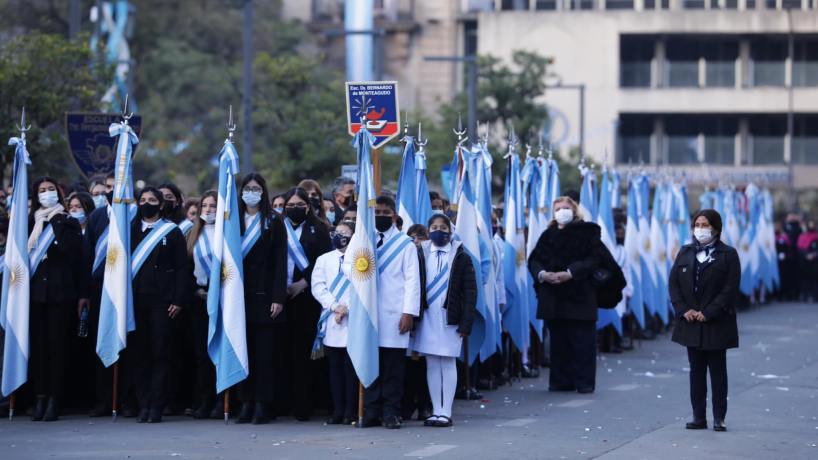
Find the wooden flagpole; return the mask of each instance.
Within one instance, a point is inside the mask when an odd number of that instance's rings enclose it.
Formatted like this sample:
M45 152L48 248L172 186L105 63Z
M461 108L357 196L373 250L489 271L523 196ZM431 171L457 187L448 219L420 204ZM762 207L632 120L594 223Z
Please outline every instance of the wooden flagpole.
M114 363L112 389L112 421L116 422L117 418L118 396L118 383L119 365L118 361Z

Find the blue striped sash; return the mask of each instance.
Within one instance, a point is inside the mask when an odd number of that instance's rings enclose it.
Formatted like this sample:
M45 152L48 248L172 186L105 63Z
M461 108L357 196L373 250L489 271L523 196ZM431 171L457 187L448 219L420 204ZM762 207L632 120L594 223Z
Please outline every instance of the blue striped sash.
M178 226L184 236L186 237L194 225L193 222L187 219L184 219L180 224L179 222Z
M326 335L326 323L333 312L328 309L323 310L317 324L317 331L315 340L313 346L311 355L313 359L318 359L324 354L321 352L323 340ZM344 294L350 285L348 278L344 275L343 271L339 270L334 280L330 285L329 290L336 302L340 302Z
M171 231L178 226L173 223L163 219L158 222L148 234L140 243L133 252L131 262L132 278L135 278L142 266L158 243Z
M37 241L35 248L33 248L29 255L30 259L30 272L33 276L38 266L44 258L48 249L54 240L55 238L53 227L50 223L45 230L43 230Z
M309 265L309 261L305 253L304 249L296 235L289 218L285 218L284 223L286 228L287 234L288 252L289 256L299 270L303 272Z
M107 226L99 237L96 244L95 251L95 257L92 270L94 273L101 266L105 259L107 250L107 244L109 229Z
M427 304L430 306L443 294L447 291L449 274L450 268L448 262L447 262L433 280L427 284Z
M194 248L194 255L198 264L206 274L209 280L212 267L212 247L205 231L203 228L201 233Z
M397 257L408 244L412 244L412 239L401 233L397 233L391 238L377 251L378 259L379 274L382 274Z
M242 257L245 259L260 237L261 233L261 214L257 213L253 218L249 226L248 226L242 239Z

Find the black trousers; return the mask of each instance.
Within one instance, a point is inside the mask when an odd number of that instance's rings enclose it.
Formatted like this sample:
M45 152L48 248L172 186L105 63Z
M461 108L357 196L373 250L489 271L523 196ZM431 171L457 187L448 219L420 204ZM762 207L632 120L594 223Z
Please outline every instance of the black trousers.
M127 355L131 360L133 372L132 376L140 409L163 410L166 402L167 378L170 361L169 351L172 319L168 315L168 304L159 304L136 295L134 301L134 309L136 328L129 339L129 347L133 351Z
M209 320L206 301L194 295L188 314L192 343L194 376L193 389L194 387L193 402L194 408L203 405L212 405L215 398L215 368L209 356L207 349L207 343Z
M106 368L95 353L93 358L94 372L94 385L95 391L94 400L95 404L110 406L112 402L113 366ZM95 284L91 286L92 292L90 301L89 322L89 338L95 345L98 332L101 300L100 297L102 287ZM119 357L122 359L122 352Z
M726 350L703 350L687 347L690 369L690 395L694 418L698 420L706 420L707 374L709 369L712 393L713 417L717 420L725 420L727 408L728 380L726 364Z
M287 302L287 318L291 340L290 346L292 371L291 379L292 383L292 408L294 417L310 417L313 408L314 380L318 365L316 361L311 359L312 348L317 332L316 328L320 314L321 306L309 293L304 292Z
M596 322L592 321L561 319L548 320L550 340L550 348L551 362L549 376L549 388L562 390L577 389L595 389L596 359Z
M286 337L286 324L267 324L247 323L247 339L249 367L250 371L247 379L240 386L240 401L248 403L257 402L267 404L273 402L275 395L281 392L281 381L285 367L282 359L280 343L283 337Z
M36 395L43 395L60 399L63 393L65 366L65 352L69 315L76 312L76 303L31 303L29 324L30 352L29 368L34 391Z
M416 359L410 356L405 358L405 387L402 403L402 415L404 419L410 419L416 409L420 411L424 409L431 412L432 406L430 398L426 373L426 362L425 357L420 356Z
M346 348L323 346L328 360L330 389L333 405L333 417L339 417L356 418L357 408L358 379Z
M379 376L365 391L365 417L370 420L392 416L401 417L401 405L404 388L406 348L391 348L379 347Z

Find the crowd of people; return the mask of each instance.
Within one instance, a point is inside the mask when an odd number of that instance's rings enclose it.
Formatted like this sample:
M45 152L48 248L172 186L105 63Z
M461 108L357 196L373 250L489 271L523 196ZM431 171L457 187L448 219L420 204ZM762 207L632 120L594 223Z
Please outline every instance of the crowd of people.
M135 195L137 210L131 226L131 250L145 252L133 278L133 300L136 326L120 359L117 392L118 414L148 423L160 423L163 416L184 414L197 419L223 418L226 396L238 423L265 424L279 416L292 416L300 422L325 414L327 424L356 424L360 393L356 375L347 350L350 285L342 269L345 251L356 228L355 181L339 176L326 194L316 180L306 179L282 194L271 193L263 176L251 172L240 180L239 221L245 244L243 248L245 308L249 377L228 393L215 394L215 370L207 351L208 329L207 297L217 201L215 190L187 200L173 183L142 187ZM476 315L477 279L471 260L459 241L452 238L456 214L441 194L430 193L433 215L428 222L404 228L392 195L379 195L374 206L378 251L384 255L379 271L379 378L363 392L364 426L395 428L414 417L431 427L451 427L453 399L479 397L478 390L491 390L515 377L537 377L539 367L550 365L549 391L594 392L597 350L620 352L626 347L611 328L596 331L597 305L591 276L600 263L600 228L583 220L572 191L554 202L554 218L527 263L537 286L538 318L545 320L551 351L532 329L530 349L517 351L506 337L502 352L469 367L458 361ZM63 407L90 407L93 418L112 413L113 367L104 367L95 350L106 258L116 256L99 250L108 228L114 176L92 178L89 184L66 185L46 176L32 182L29 218L29 249L34 249L46 231L54 236L31 276L29 383L18 392L17 405L28 406L32 420L57 421ZM782 277L781 298L817 300L818 236L813 221L803 227L797 216L788 216L783 230L776 231ZM616 214L614 260L624 265L625 214ZM502 205L492 215L495 242L502 242ZM8 218L0 218L0 248L5 244ZM495 300L502 305L505 293L500 286ZM0 205L7 203L10 190L0 194ZM502 287L502 271L494 275Z

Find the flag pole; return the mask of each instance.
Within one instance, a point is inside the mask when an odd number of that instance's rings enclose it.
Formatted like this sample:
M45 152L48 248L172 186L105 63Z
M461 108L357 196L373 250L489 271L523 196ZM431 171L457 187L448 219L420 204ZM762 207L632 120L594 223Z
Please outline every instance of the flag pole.
M358 417L357 428L364 428L363 424L365 405L364 406L365 389L361 381L359 379L358 392ZM373 163L378 162L378 169L373 165L376 196L380 194L380 185L379 156L376 149L374 153ZM367 130L365 117L361 117L360 123L361 129ZM361 165L359 163L358 168L367 167L369 165ZM363 138L360 142L364 142Z
M13 421L15 407L16 399L16 391L15 391L11 393L9 403L9 422Z
M229 388L225 390L224 395L223 405L224 417L224 421L225 425L229 424L229 415L230 401L229 403L230 395L230 390Z
M358 398L358 417L357 428L363 428L364 408L364 403L365 389L361 381L359 379Z
M117 418L118 396L118 383L119 365L118 360L114 365L113 371L112 396L112 421L116 422Z

